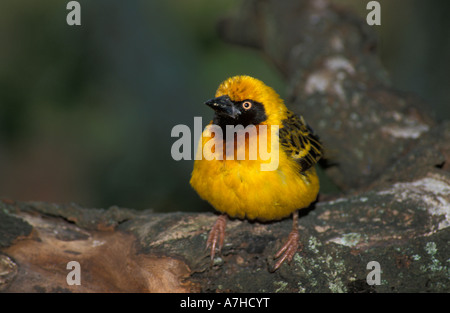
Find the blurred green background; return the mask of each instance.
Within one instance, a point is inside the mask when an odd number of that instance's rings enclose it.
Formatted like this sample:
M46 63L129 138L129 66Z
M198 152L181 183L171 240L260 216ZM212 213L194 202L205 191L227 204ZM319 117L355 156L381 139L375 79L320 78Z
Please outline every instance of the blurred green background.
M249 74L261 79L284 96L285 86L278 72L258 51L228 45L220 41L216 32L216 23L219 18L238 8L240 1L197 0L127 1L110 0L80 1L82 26L67 26L66 19L68 1L54 0L41 1L1 0L0 9L0 198L57 202L76 202L88 207L107 207L114 205L139 209L152 208L158 211L190 210L199 211L209 209L207 204L200 200L188 183L193 161L173 161L169 149L176 139L170 136L172 127L180 123L193 127L193 116L202 116L205 125L213 114L202 102L212 97L219 83L227 77L238 74ZM382 26L375 27L380 37L380 58L391 74L394 85L404 90L415 92L433 105L432 109L440 119L449 118L450 24L445 12L450 12L450 1L397 0L393 1L379 1L382 7ZM350 6L365 18L367 0L334 0Z

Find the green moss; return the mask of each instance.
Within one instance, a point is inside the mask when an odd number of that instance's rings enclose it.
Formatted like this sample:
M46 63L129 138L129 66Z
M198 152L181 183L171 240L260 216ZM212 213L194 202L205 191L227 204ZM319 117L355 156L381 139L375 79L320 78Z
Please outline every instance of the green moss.
M277 281L273 283L276 287L275 292L278 293L283 292L287 287L288 283L283 281Z

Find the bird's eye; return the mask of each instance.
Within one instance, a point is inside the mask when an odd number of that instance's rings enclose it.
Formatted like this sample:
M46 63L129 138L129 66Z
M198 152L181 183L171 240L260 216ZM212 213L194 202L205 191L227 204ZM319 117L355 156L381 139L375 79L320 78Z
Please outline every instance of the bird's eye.
M246 110L248 110L252 107L252 103L249 101L245 101L242 103L242 107Z

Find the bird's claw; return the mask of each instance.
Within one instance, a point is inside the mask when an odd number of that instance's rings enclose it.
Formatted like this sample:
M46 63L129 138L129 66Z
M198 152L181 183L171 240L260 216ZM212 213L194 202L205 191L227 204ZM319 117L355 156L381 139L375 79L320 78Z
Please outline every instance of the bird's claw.
M216 247L218 252L220 252L223 246L224 239L225 235L225 231L227 219L226 215L221 215L216 221L211 230L208 237L206 245L206 249L211 248L210 257L211 255L211 262L212 260L213 262L216 250Z
M273 267L272 272L276 271L286 260L289 264L292 260L299 247L299 234L297 229L293 229L290 233L287 241L276 254L275 253L274 259L276 259L280 258Z

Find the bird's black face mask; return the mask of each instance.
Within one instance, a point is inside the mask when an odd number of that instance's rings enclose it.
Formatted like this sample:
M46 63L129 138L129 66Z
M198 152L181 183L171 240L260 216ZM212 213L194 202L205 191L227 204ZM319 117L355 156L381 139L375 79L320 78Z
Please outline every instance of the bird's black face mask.
M215 113L213 120L213 123L221 127L225 131L227 125L232 125L234 126L241 125L245 127L249 125L257 125L265 121L267 118L264 107L261 103L249 99L243 101L235 102L230 99L228 95L225 95L208 100L205 104L214 109Z

